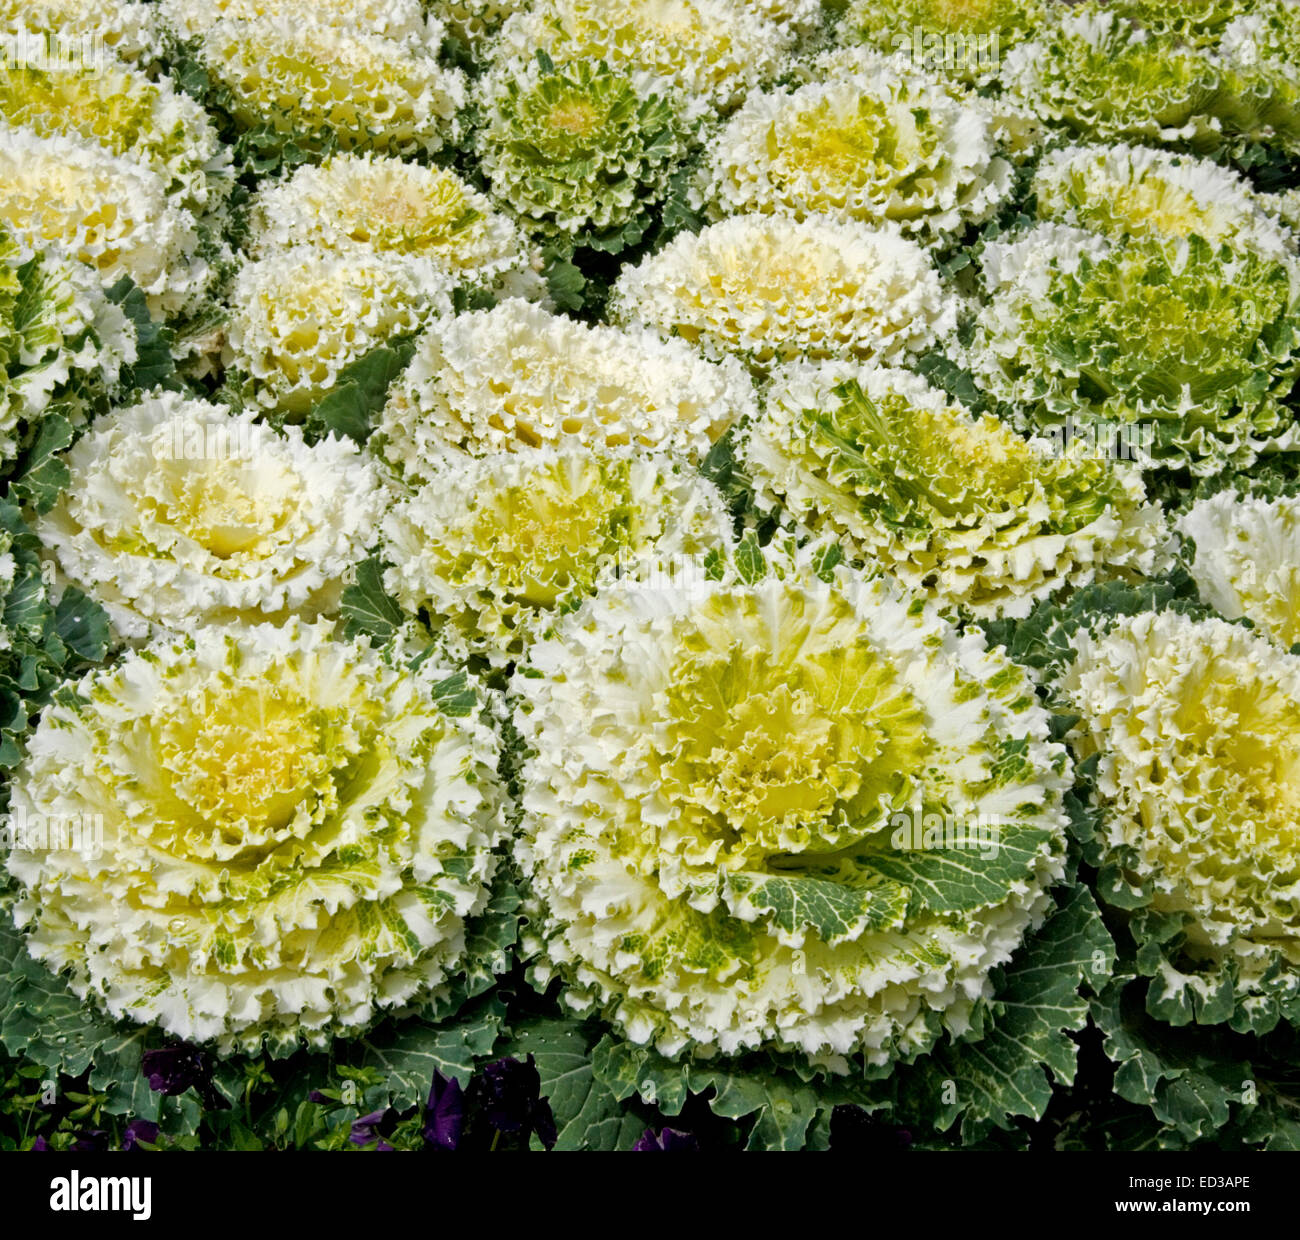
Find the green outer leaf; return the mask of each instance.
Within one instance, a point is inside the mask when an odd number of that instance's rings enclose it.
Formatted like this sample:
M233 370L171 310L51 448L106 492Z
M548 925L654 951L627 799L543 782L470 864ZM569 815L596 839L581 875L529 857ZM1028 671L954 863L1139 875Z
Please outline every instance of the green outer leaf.
M450 717L466 717L474 712L478 705L478 695L470 684L467 672L458 671L433 686L432 693L442 713Z
M55 413L47 413L40 423L34 443L17 466L15 479L10 486L11 494L22 503L30 506L40 513L48 512L70 480L68 466L56 456L70 446L74 436L73 427L65 417Z
M812 558L812 569L821 580L829 584L834 581L836 568L844 559L843 549L838 542L831 542L823 545L814 552Z
M90 1087L109 1094L108 1112L157 1119L162 1096L153 1093L139 1071L141 1056L152 1030L142 1025L113 1021L100 1014L93 1003L76 997L64 981L27 955L23 934L11 925L8 907L0 907L0 1022L0 1041L9 1055L26 1058L51 1072L76 1078L90 1069Z
M872 875L870 883L851 885L814 878L742 873L731 877L727 882L728 899L735 899L737 913L750 912L769 920L774 927L787 933L812 928L823 942L832 945L857 938L867 929L876 930L901 925L909 903L910 892L904 885Z
M935 387L939 388L970 411L977 414L996 411L996 401L979 387L972 375L943 353L930 352L917 359L915 369ZM968 265L970 261L969 255L962 255L965 261L959 263L955 270Z
M735 551L735 560L738 576L744 585L752 585L763 578L767 570L766 561L754 533L748 532Z
M33 715L49 700L61 685L107 653L108 619L98 604L71 587L57 608L51 605L39 553L41 545L24 522L18 506L0 499L0 527L11 536L15 568L14 582L5 597L0 612L10 640L8 648L0 651L0 768L13 768L21 758L20 742Z
M938 911L955 911L979 908L1003 900L1015 882L1028 877L1044 846L1052 837L1052 829L1017 820L999 829L997 856L985 859L976 849L919 849L873 852L870 857L872 869L911 889L915 898L925 907Z
M4 602L4 621L7 627L32 641L39 641L52 615L52 611L39 562L31 558L19 564L12 586Z
M556 257L546 266L545 277L549 293L556 306L563 310L580 311L585 303L585 293L587 282L578 267L565 258Z
M390 1021L367 1035L359 1042L364 1054L354 1064L383 1072L390 1104L399 1110L425 1102L436 1070L446 1079L455 1079L464 1087L477 1064L492 1055L503 1030L505 1006L496 996L490 996L462 1012L455 1020L436 1023L422 1018Z
M709 1105L716 1114L731 1119L752 1118L746 1148L752 1150L790 1151L813 1146L824 1149L829 1139L829 1114L835 1105L850 1103L872 1110L884 1105L865 1078L810 1074L809 1080L766 1056L748 1056L729 1062L707 1063L688 1060L678 1063L666 1059L649 1048L605 1037L591 1053L596 1075L620 1101L636 1096L669 1116L679 1114L691 1094L709 1094Z
M1119 1098L1149 1106L1156 1119L1189 1141L1210 1136L1226 1125L1244 1096L1243 1085L1257 1075L1250 1062L1235 1058L1222 1032L1195 1036L1162 1025L1149 1018L1145 1010L1142 984L1125 975L1117 977L1091 1000L1091 1015L1104 1034L1106 1053L1116 1066L1114 1089Z
M541 1079L541 1095L549 1101L558 1134L556 1150L628 1150L643 1133L648 1122L622 1105L611 1089L594 1074L590 1035L578 1021L537 1017L527 1019L514 1026L501 1053L521 1060L532 1054Z
M151 318L145 295L129 277L124 277L106 291L108 298L119 306L136 329L137 359L131 366L124 368L119 384L124 391L147 391L160 387L181 390L171 351L172 337L170 332Z
M1062 1085L1074 1082L1077 1048L1067 1033L1083 1028L1089 1007L1079 988L1083 983L1102 984L1115 967L1115 947L1088 889L1076 885L998 977L981 1037L945 1045L900 1075L899 1104L905 1115L929 1116L943 1130L962 1118L962 1141L975 1140L991 1127L1009 1128L1009 1116L1042 1117L1053 1093L1045 1069Z
M342 370L335 386L307 415L305 431L309 439L323 438L331 434L364 443L369 437L374 416L382 410L391 384L413 358L415 347L413 340L398 338L371 350Z
M55 610L54 619L55 632L72 653L82 659L92 662L101 661L106 655L110 640L110 625L108 617L100 605L75 587L67 587Z
M1025 619L989 621L982 625L990 641L1004 647L1013 660L1049 676L1056 675L1074 658L1070 640L1081 627L1097 631L1116 619L1149 611L1171 610L1199 618L1213 613L1200 603L1194 581L1181 565L1163 579L1149 579L1135 586L1117 580L1093 584L1073 592L1064 604L1045 599Z
M498 864L488 905L484 911L467 923L465 957L448 995L435 1003L427 1014L432 1019L444 1019L461 1008L465 1003L489 990L511 966L519 934L522 900L512 866L503 858Z
M349 638L364 634L374 641L384 642L390 640L403 624L404 616L398 604L385 593L382 581L384 568L377 558L372 557L358 564L355 583L344 590L340 607L340 614L344 621L344 635Z

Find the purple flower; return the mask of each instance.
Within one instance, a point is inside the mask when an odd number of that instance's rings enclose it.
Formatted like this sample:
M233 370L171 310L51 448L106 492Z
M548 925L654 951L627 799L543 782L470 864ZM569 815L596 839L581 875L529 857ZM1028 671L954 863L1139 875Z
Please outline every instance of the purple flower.
M678 1152L699 1152L698 1139L692 1134L665 1127L658 1134L652 1129L647 1129L633 1147L633 1151Z
M395 1113L386 1108L372 1112L353 1121L349 1138L350 1143L363 1147L373 1145L377 1151L393 1151L394 1147L383 1138L391 1133L397 1117Z
M312 1103L317 1104L330 1105L333 1101L320 1091L314 1089L309 1092L308 1099Z
M31 1151L48 1152L52 1149L44 1136L38 1136L31 1147Z
M108 1149L108 1134L105 1130L89 1129L79 1131L76 1139L70 1148L76 1152L102 1152Z
M141 1062L141 1070L148 1079L151 1089L165 1095L179 1095L194 1087L208 1109L228 1109L230 1104L216 1092L212 1082L213 1061L207 1052L185 1043L177 1043L166 1047L144 1051Z
M153 1145L157 1143L159 1135L158 1125L151 1121L137 1118L130 1121L126 1128L122 1145L123 1150L135 1150L140 1148L139 1143L143 1142L148 1145Z
M453 1078L448 1080L435 1071L426 1109L425 1140L437 1149L447 1151L454 1151L458 1148L464 1127L464 1096L459 1082Z
M535 1132L547 1149L553 1148L557 1138L557 1131L549 1103L541 1097L540 1077L531 1053L525 1062L510 1058L503 1058L485 1067L480 1078L485 1113L490 1124L500 1132L529 1134Z
M177 1044L172 1046L144 1051L141 1063L142 1070L147 1077L152 1090L167 1095L181 1094L192 1087L199 1087L211 1081L211 1064L206 1053L195 1047L184 1044Z

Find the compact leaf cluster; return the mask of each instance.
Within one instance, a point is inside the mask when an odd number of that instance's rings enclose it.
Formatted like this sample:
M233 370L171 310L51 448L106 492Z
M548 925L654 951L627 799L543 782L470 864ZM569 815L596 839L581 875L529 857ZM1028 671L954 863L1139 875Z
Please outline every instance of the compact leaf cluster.
M1103 0L178 0L0 3L0 874L0 1147L456 1149L1300 1148L1300 3Z

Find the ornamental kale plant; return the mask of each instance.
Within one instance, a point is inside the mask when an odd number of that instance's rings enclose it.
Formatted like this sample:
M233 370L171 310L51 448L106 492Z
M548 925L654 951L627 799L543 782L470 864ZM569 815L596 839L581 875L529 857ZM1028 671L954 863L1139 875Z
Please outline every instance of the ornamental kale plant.
M0 1148L16 1151L659 1152L1300 1148L1300 4L1284 0L105 0L0 0Z

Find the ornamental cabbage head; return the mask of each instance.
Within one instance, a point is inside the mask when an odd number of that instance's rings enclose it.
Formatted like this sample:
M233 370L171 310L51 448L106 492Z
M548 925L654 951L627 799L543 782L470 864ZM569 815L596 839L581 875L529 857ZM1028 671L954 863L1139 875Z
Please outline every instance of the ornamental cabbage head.
M983 272L990 299L979 313L969 359L978 380L1001 399L1021 407L1030 426L1058 425L1063 419L1150 427L1150 455L1163 467L1187 466L1198 475L1214 474L1230 463L1247 465L1264 449L1290 446L1297 438L1292 412L1285 403L1300 374L1300 264L1293 257L1213 245L1198 236L1171 239L1149 236L1111 242L1093 233L1046 223L1022 236L986 247Z
M8 627L3 622L4 603L8 597L14 583L17 565L12 551L13 535L9 530L1 530L0 535L0 652L8 651L13 644Z
M1138 464L1113 462L1062 440L1024 440L990 414L977 418L911 373L839 363L796 364L775 372L760 415L742 433L739 450L764 507L787 510L800 525L837 540L851 558L881 565L917 593L976 617L1025 616L1037 601L1064 587L1085 585L1100 577L1153 573L1167 562L1166 537L1158 507L1147 503Z
M426 8L444 27L448 35L459 40L475 61L483 62L490 54L492 37L496 34L507 17L527 7L526 0L426 0Z
M120 635L138 639L159 628L188 633L203 625L281 621L294 614L310 620L337 609L346 574L374 542L381 501L373 467L351 441L328 437L309 447L295 426L278 433L248 412L238 413L175 393L161 393L96 420L65 456L70 480L53 506L33 526L64 577L104 605Z
M1008 93L1045 120L1087 140L1187 146L1209 153L1252 140L1270 143L1277 138L1278 105L1268 89L1252 83L1208 49L1191 46L1172 33L1144 29L1108 10L1083 10L1061 20L1040 37L1017 46L1005 59L1000 75Z
M832 47L792 62L782 81L789 85L829 82L843 77L862 75L888 82L905 80L924 83L931 89L959 100L965 112L976 111L981 115L1002 155L1018 164L1036 155L1050 131L1031 111L1007 95L983 93L955 80L955 74L946 67L926 70L924 58L905 51L885 53L867 43Z
M474 140L481 170L490 182L492 195L540 235L567 238L614 252L638 241L652 222L651 212L668 193L670 177L687 154L689 134L671 95L640 86L625 68L616 72L604 64L581 61L547 69L535 61L522 65L506 60L482 81L482 122Z
M963 637L930 609L882 580L863 581L842 568L825 581L810 566L748 557L742 571L684 573L672 585L619 582L561 622L514 679L515 721L525 743L522 827L515 852L531 884L525 941L536 985L563 978L562 1001L574 1011L601 1013L632 1041L653 1044L666 1055L786 1048L832 1067L859 1050L876 1065L930 1048L943 1029L962 1032L995 964L1003 962L1047 908L1046 888L1062 873L1068 763L1024 674L974 633Z
M104 292L97 279L82 266L52 253L34 253L15 242L0 225L0 463L17 457L23 437L23 423L32 428L56 398L75 412L106 399L116 388L123 368L138 360L138 340L134 326Z
M1174 35L1182 42L1193 46L1216 48L1228 27L1241 16L1259 7L1258 0L1180 0L1175 5L1162 0L1086 0L1075 11L1108 11L1142 29L1157 34Z
M201 628L190 638L150 647L75 683L43 715L13 782L11 814L29 826L6 864L23 887L13 911L33 957L67 976L74 992L117 1018L157 1024L176 1037L232 1048L326 1046L333 1036L359 1033L381 1011L436 997L466 961L465 922L485 907L501 828L496 742L474 714L459 716L439 705L444 672L387 662L364 641L338 641L326 622L311 626L294 621L283 627Z
M738 105L749 90L774 80L794 42L795 30L761 17L759 5L740 0L540 0L506 19L494 47L493 62L527 63L541 48L557 65L603 62L613 69L629 72L643 84L668 85L696 104L690 113L692 119L713 108L725 110Z
M1243 113L1249 109L1259 117L1258 133L1251 135L1266 146L1278 147L1295 157L1300 151L1300 84L1297 80L1297 66L1300 62L1300 15L1293 4L1279 0L1265 0L1252 4L1225 29L1218 49L1223 62L1230 67L1242 83Z
M625 267L612 292L608 312L614 321L653 327L691 342L712 358L738 353L759 372L775 363L805 357L900 363L933 347L956 329L957 302L944 288L925 250L896 231L819 215L796 221L784 216L736 216L707 227L698 234L683 233L635 267Z
M1215 245L1252 248L1275 255L1285 255L1294 244L1291 232L1266 211L1263 199L1242 175L1210 161L1148 148L1120 144L1113 146L1074 146L1050 152L1038 166L1032 184L1039 219L1094 231L1111 238L1146 237L1181 239L1196 235Z
M397 256L363 251L333 253L310 246L294 246L243 266L231 291L226 361L238 368L247 396L263 407L298 419L333 387L344 368L394 337L415 334L437 316L450 314L451 304L446 285L431 283Z
M1294 78L1294 67L1300 59L1300 15L1289 0L1257 0L1249 5L1238 4L1233 18L1223 30L1218 50L1226 61L1248 73L1263 77Z
M331 141L343 150L360 149L405 156L435 153L456 136L455 115L465 103L464 73L441 66L437 58L442 29L434 22L420 38L387 36L364 24L365 9L355 14L350 6L321 6L314 0L275 0L261 15L242 17L209 10L201 20L188 14L171 20L182 35L189 20L197 26L198 54L209 75L229 96L229 106L236 123L246 129L267 128L284 139L310 145Z
M512 298L489 310L460 315L431 329L418 341L415 356L391 392L370 444L392 470L413 487L424 483L446 453L477 456L506 451L530 451L540 446L636 446L671 450L690 459L701 460L726 428L751 413L755 403L752 381L734 358L709 363L683 341L664 340L644 329L589 325Z
M1228 489L1196 503L1178 521L1178 532L1195 542L1195 555L1190 567L1202 600L1228 620L1245 617L1276 642L1288 649L1300 640L1300 497L1292 495L1271 498L1239 495Z
M140 0L0 0L0 33L22 37L28 34L57 37L76 52L100 40L109 54L128 62L149 64L161 53L161 41L156 18L157 6Z
M910 57L917 66L953 74L969 82L983 84L996 80L1001 60L1010 49L1037 33L1054 19L1052 0L851 0L838 30L838 39L846 45L863 44L884 53L898 53Z
M297 169L290 178L261 190L254 209L250 251L259 257L300 244L327 252L385 254L409 263L413 271L428 282L450 284L469 283L482 286L542 284L532 268L535 259L516 225L491 206L490 201L450 170L369 154L343 153Z
M520 657L556 620L616 577L671 571L678 561L730 546L732 519L719 493L693 468L664 455L626 449L594 451L571 446L500 453L478 458L448 457L418 492L400 501L383 521L381 552L390 565L384 576L385 589L409 612L427 614L436 628L448 626L452 639L498 666Z
M1257 195L1257 199L1262 209L1294 233L1300 233L1300 186L1274 192L1262 192Z
M430 21L420 0L160 0L159 7L169 27L184 39L200 37L216 21L222 19L244 22L277 17L310 21L323 26L407 42L437 52L443 29L436 20Z
M153 314L176 314L193 307L207 291L213 271L200 250L202 239L195 215L169 193L169 182L145 161L128 154L116 155L96 140L53 134L44 138L31 130L0 127L0 224L33 249L55 249L90 268L105 285L129 277L145 294Z
M1234 1028L1265 1032L1280 1019L1300 1020L1300 932L1295 895L1300 879L1295 833L1300 743L1300 660L1239 625L1167 611L1126 617L1095 634L1084 628L1074 636L1075 658L1059 682L1062 699L1079 720L1071 739L1081 759L1096 755L1096 798L1102 817L1095 843L1103 896L1127 909L1138 946L1137 967L1153 979L1146 1003L1152 1013L1177 1023L1230 1021Z
M166 76L153 80L144 72L124 64L95 65L56 61L39 67L24 58L25 45L18 39L0 37L0 111L8 125L43 136L59 135L98 144L114 155L131 157L152 167L163 182L170 199L198 215L221 207L232 186L229 155L202 106L174 88Z
M815 40L826 22L826 11L821 0L743 0L745 9L784 30L789 30L802 39Z
M987 217L1011 188L1012 166L998 155L994 124L987 110L950 87L912 73L900 73L898 63L882 60L871 69L805 85L794 91L753 92L716 138L705 171L704 197L714 215L781 212L799 218L818 212L838 218L897 223L905 233L943 238Z

